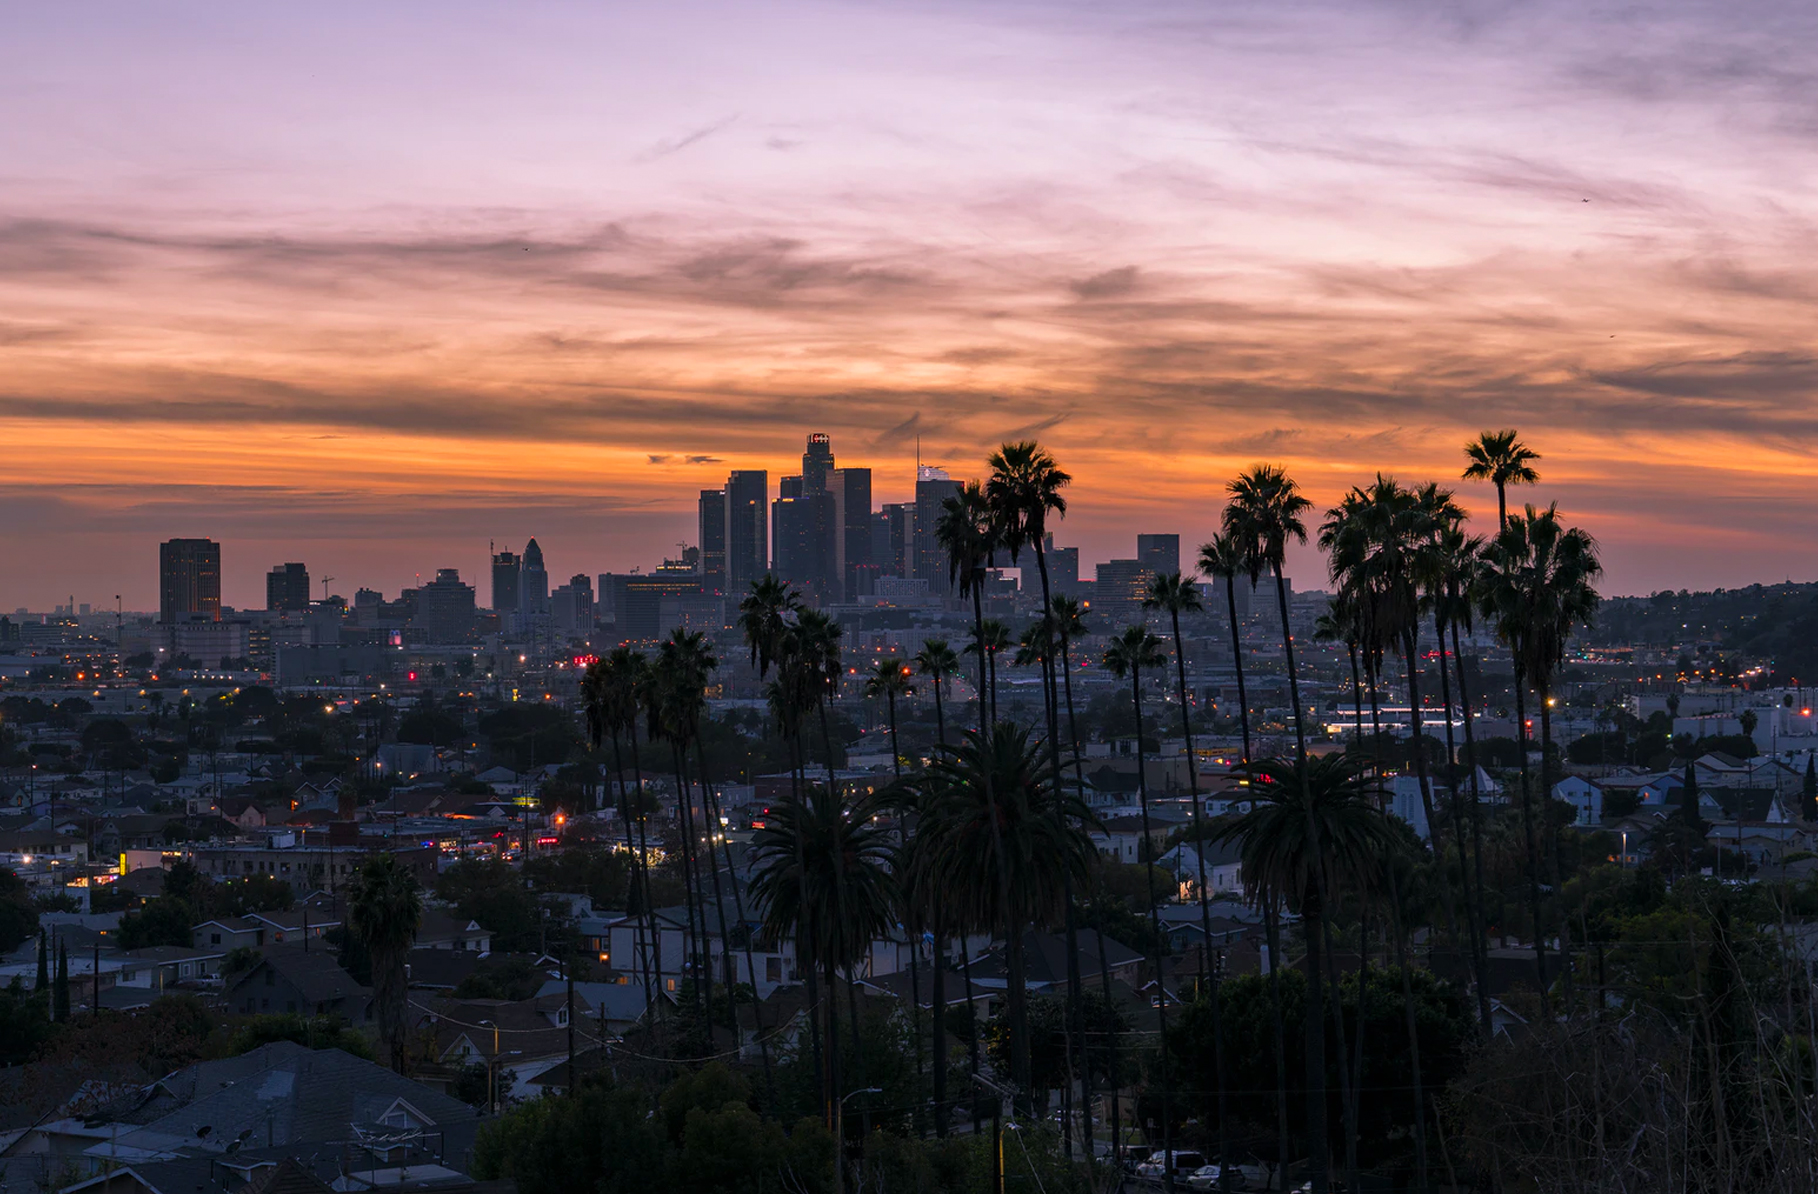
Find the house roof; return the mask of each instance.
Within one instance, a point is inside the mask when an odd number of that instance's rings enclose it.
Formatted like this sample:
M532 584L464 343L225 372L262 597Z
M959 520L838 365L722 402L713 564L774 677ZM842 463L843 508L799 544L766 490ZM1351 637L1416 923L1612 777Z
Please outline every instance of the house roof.
M290 1042L279 1042L243 1055L239 1077L117 1138L122 1146L167 1151L223 1153L237 1142L269 1142L274 1146L346 1140L353 1126L376 1124L401 1104L406 1113L449 1134L448 1155L464 1153L477 1121L476 1112L464 1103L340 1050L309 1050Z
M371 994L340 966L332 953L325 949L306 952L299 947L268 947L259 961L228 989L229 996L254 982L256 977L268 967L297 989L301 997L309 1003L325 1003L345 999L359 1000Z

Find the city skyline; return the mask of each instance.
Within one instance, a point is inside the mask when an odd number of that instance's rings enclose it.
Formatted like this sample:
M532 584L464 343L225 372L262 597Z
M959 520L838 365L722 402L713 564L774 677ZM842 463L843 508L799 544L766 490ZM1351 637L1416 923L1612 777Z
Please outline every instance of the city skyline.
M1649 11L1560 5L1140 5L1110 13L1063 4L791 4L754 11L707 3L631 13L546 9L510 22L488 7L210 11L127 5L23 11L0 55L16 120L0 122L0 424L12 466L0 486L0 551L31 564L0 577L0 607L126 597L149 609L158 542L188 535L224 542L227 603L257 605L264 571L289 559L391 591L449 565L483 578L486 540L574 545L590 570L646 564L691 538L698 493L738 467L787 474L805 429L825 429L878 478L875 501L906 501L915 445L964 478L1001 439L1037 435L1078 479L1064 538L1103 560L1139 531L1209 532L1225 478L1259 459L1283 462L1322 508L1378 470L1454 484L1481 524L1491 496L1456 479L1461 444L1486 427L1516 426L1544 456L1540 490L1603 542L1610 593L1816 579L1812 392L1809 157L1813 14L1792 5L1675 3ZM619 44L642 52L606 71L599 54Z

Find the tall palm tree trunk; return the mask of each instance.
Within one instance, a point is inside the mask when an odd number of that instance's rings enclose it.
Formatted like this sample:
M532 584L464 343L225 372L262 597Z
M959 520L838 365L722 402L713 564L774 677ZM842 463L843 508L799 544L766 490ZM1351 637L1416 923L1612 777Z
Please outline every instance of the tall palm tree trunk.
M1164 1042L1158 1053L1161 1092L1162 1146L1165 1152L1164 1189L1170 1194L1175 1190L1175 1169L1172 1144L1172 1104L1167 1052L1165 1045L1167 1027L1163 937L1159 916L1159 903L1153 889L1153 860L1145 860L1145 881L1154 940L1155 1004L1158 1020L1158 1041ZM1149 806L1142 740L1142 720L1140 690L1140 666L1131 668L1133 705L1137 737L1138 786L1145 852L1152 851Z
M1549 676L1543 674L1537 678L1536 694L1541 716L1541 781L1538 799L1541 821L1540 831L1546 836L1549 847L1550 879L1555 900L1560 901L1558 915L1562 961L1562 999L1569 1008L1572 998L1573 976L1570 916L1564 905L1562 850L1563 828L1553 815L1551 768L1551 685Z
M934 1122L936 1138L944 1139L950 1134L947 1075L946 984L946 968L944 927L938 906L930 909L930 922L933 934L931 1013Z
M630 886L639 892L640 913L648 910L647 876L643 875L643 859L633 840L632 825L629 802L625 794L623 764L619 735L616 726L612 732L614 767L619 810L624 829L627 853L633 861ZM647 954L642 921L634 923L635 956L634 962L644 986L647 1029L654 1030L655 1012L655 993Z
M1392 899L1391 908L1392 929L1396 943L1409 1045L1415 1115L1415 1139L1417 1178L1417 1189L1424 1192L1430 1189L1426 1131L1426 1112L1416 1009L1411 982L1411 964L1408 951L1406 926L1402 920L1398 870L1391 864Z
M768 1099L775 1106L776 1094L764 1027L752 939L754 935L744 909L742 894L726 834L720 836L720 846L734 902L734 909L743 937L743 951L752 989L754 1035L758 1043ZM738 1029L736 1017L737 985L732 973L731 943L726 934L723 899L718 888L718 870L716 866L716 898L721 903L722 937L727 962L729 1018L733 1028L735 1048L738 1044ZM707 766L702 739L697 732L695 740L704 796L708 803L707 814L712 825L719 825L721 813L717 798L707 780ZM709 845L710 862L712 857L711 839Z
M681 744L670 738L678 790L678 801L683 822L681 838L684 882L688 894L687 909L690 936L686 972L693 980L696 1008L707 1028L709 1052L711 1052L712 982L711 968L705 964L705 914L700 905L704 894L698 875L697 841L693 817L693 800Z
M916 1074L916 1106L914 1117L918 1136L926 1134L922 1118L922 1093L926 1086L919 1001L919 965L920 935L911 931L918 917L909 917L905 935L909 938L911 985L910 1015ZM902 778L901 756L894 689L887 689L886 696L892 749L894 778L900 785ZM899 848L906 853L908 845L908 828L905 814L899 814Z
M1347 1165L1345 1171L1348 1188L1355 1188L1354 1144L1358 1114L1358 1073L1352 1069L1344 1023L1342 993L1332 941L1330 919L1322 921L1322 946L1325 957L1326 977L1331 993L1330 1009L1338 1060L1341 1101L1341 1126L1344 1136Z
M1278 1145L1278 1188L1285 1192L1287 1188L1286 1177L1292 1153L1289 1125L1285 1019L1280 978L1283 960L1278 906L1270 900L1264 908L1266 944L1269 952L1271 1001L1274 1024L1274 1057L1276 1073L1276 1110Z
M1543 1018L1551 1018L1546 969L1546 950L1540 886L1540 859L1535 831L1528 746L1525 691L1527 682L1518 663L1514 674L1520 767L1521 811L1528 862L1528 874L1538 988Z
M1354 1020L1352 1075L1354 1091L1353 1115L1346 1128L1346 1170L1351 1188L1357 1189L1359 1127L1356 1108L1360 1101L1364 1070L1364 1042L1367 1013L1367 987L1369 975L1369 929L1367 892L1360 890L1359 951L1359 966L1356 988L1356 1012Z
M1211 941L1208 886L1204 854L1207 842L1204 830L1203 812L1197 780L1197 757L1194 750L1185 674L1184 640L1180 628L1179 609L1170 610L1177 665L1177 692L1180 705L1193 811L1199 904L1202 923L1201 984L1207 990L1213 1023L1216 1098L1218 1110L1218 1160L1220 1171L1219 1190L1228 1191L1229 1182L1223 1168L1228 1156L1228 1133L1219 987L1220 978L1210 971Z
M1492 1030L1491 1013L1487 983L1487 961L1489 916L1483 868L1482 806L1473 727L1473 708L1469 697L1459 624L1455 620L1451 625L1454 665L1457 677L1466 753L1469 757L1470 820L1472 835L1473 873L1472 881L1478 906L1482 910L1484 935L1477 941L1478 995L1481 1025L1487 1036Z
M1439 616L1436 620L1436 633L1440 656L1439 672L1446 732L1446 766L1449 817L1452 837L1458 860L1458 878L1465 905L1471 965L1484 1028L1488 1030L1489 1009L1486 974L1483 965L1482 939L1484 934L1483 911L1470 879L1467 845L1463 830L1454 735L1451 718L1453 708L1449 667L1446 661L1446 620Z
M1056 633L1060 653L1058 663L1062 681L1077 794L1083 802L1085 789L1079 735L1071 679L1070 638L1063 633ZM1091 1164L1096 1165L1095 1138L1092 1126L1092 1111L1094 1100L1094 1087L1089 1047L1089 1036L1085 1026L1082 994L1079 1034L1081 1101L1083 1105L1083 1129L1087 1159ZM1106 997L1109 997L1108 963L1103 956L1102 933L1099 948L1101 967L1105 970ZM1074 905L1070 896L1069 911L1073 911ZM1111 1048L1115 1051L1115 1031ZM1070 950L1076 951L1076 945L1070 943Z
M732 942L727 923L725 895L715 855L714 839L719 820L713 811L715 802L706 774L706 757L697 730L689 735L694 739L698 766L697 779L700 785L703 828L706 841L707 865L710 872L719 930L723 981L725 985L728 1022L735 1050L739 1045L736 1006L736 973ZM708 955L706 969L707 981L711 982L711 944L705 951Z
M1067 1029L1065 1040L1067 1082L1063 1090L1063 1142L1065 1155L1071 1157L1074 1125L1074 1078L1085 1068L1079 1065L1084 1027L1081 972L1078 939L1078 909L1070 878L1064 878L1065 915L1065 937L1067 956ZM1054 646L1059 636L1053 632L1054 625L1051 583L1041 536L1037 533L1033 542L1042 588L1042 617L1048 625L1043 661L1043 689L1047 736L1056 794L1064 787L1059 742L1059 685L1055 673ZM1086 1127L1088 1163L1093 1160L1090 1142L1090 1114L1088 1109Z
M655 918L649 874L648 818L644 815L642 804L645 788L643 782L636 722L635 717L628 734L635 787L638 795L638 868L642 887L643 913L646 924L646 940L650 947L649 963L655 974L656 984L659 989L663 981L662 956L662 945ZM656 1026L654 1018L647 1027L654 1034Z
M1444 865L1444 845L1436 812L1426 756L1418 664L1418 620L1403 629L1402 645L1410 707L1414 764L1423 809L1439 869L1442 904L1449 937L1456 948L1459 941L1457 922L1453 896Z
M971 952L968 930L961 928L961 934L963 979L968 1009L968 1040L970 1076L973 1080L968 1092L968 1102L971 1108L972 1131L975 1138L982 1132L982 1120L978 1107L978 1081L981 1064L977 1007L972 971Z
M1313 925L1302 922L1308 941L1308 1003L1307 1056L1310 1165L1314 1194L1325 1194L1329 1182L1328 1137L1325 1091L1324 993L1317 958L1319 947ZM1307 755L1306 736L1295 660L1285 579L1280 561L1271 562L1276 585L1297 742L1296 769L1308 820L1309 846L1317 858L1320 851L1318 827L1313 811L1306 779ZM1323 867L1314 867L1318 900L1323 906L1327 899Z
M1030 1069L1025 984L1019 926L1012 923L1008 868L996 804L994 768L988 765L984 767L985 789L994 861L998 872L999 912L1006 943L1008 970L1008 992L1013 1080L1022 1102L1027 1103ZM994 702L994 682L988 653L984 648L982 597L979 586L972 585L976 638L979 644L981 685L992 685ZM987 725L986 694L980 693L980 747L984 758L990 760L991 743L996 731L995 723Z
M819 1023L825 1014L819 989L818 964L813 955L813 942L798 932L796 942L797 966L806 984L810 1021L810 1037L813 1054L816 1099L822 1109L823 1121L831 1131L833 1121L829 1101L830 1086ZM796 866L799 873L806 874L805 848L801 826L806 781L799 721L791 727L785 727L784 734L789 743L791 770L791 797L796 809L794 840Z
M1248 721L1247 693L1244 676L1240 630L1235 599L1236 576L1226 578L1228 616L1236 678L1238 688L1240 728L1243 744L1243 761L1246 766L1251 762L1252 756L1250 733Z

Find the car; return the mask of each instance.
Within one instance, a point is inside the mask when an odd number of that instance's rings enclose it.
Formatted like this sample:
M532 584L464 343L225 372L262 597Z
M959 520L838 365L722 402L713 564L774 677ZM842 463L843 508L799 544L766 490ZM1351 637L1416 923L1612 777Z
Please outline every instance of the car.
M1156 1150L1149 1158L1137 1166L1136 1175L1143 1180L1159 1184L1165 1181L1168 1156L1167 1150ZM1173 1150L1173 1164L1177 1181L1186 1174L1197 1170L1206 1164L1206 1158L1197 1151Z
M1222 1170L1228 1181L1228 1185L1220 1185L1221 1168L1216 1162L1199 1167L1181 1179L1190 1189L1208 1194L1227 1188L1232 1191L1245 1191L1248 1187L1248 1180L1240 1167L1226 1164Z

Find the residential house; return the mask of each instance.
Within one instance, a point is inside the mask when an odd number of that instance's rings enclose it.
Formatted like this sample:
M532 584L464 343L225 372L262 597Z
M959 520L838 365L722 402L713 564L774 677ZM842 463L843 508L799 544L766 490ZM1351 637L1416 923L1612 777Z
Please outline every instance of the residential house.
M1240 841L1228 840L1204 843L1184 842L1162 856L1156 863L1169 873L1176 883L1179 897L1183 900L1196 899L1202 872L1209 895L1238 894L1242 889Z
M1604 795L1602 787L1596 782L1581 776L1566 776L1553 786L1551 795L1554 799L1571 805L1575 811L1575 824L1582 827L1600 825L1603 819Z
M325 950L306 952L293 946L269 948L251 968L235 978L222 994L225 1004L240 1014L296 1014L308 1016L336 1015L354 1024L363 1024L373 1016L371 990L362 986L340 966L332 953Z
M424 907L414 948L488 953L491 948L492 934L475 921L458 917L439 907Z

